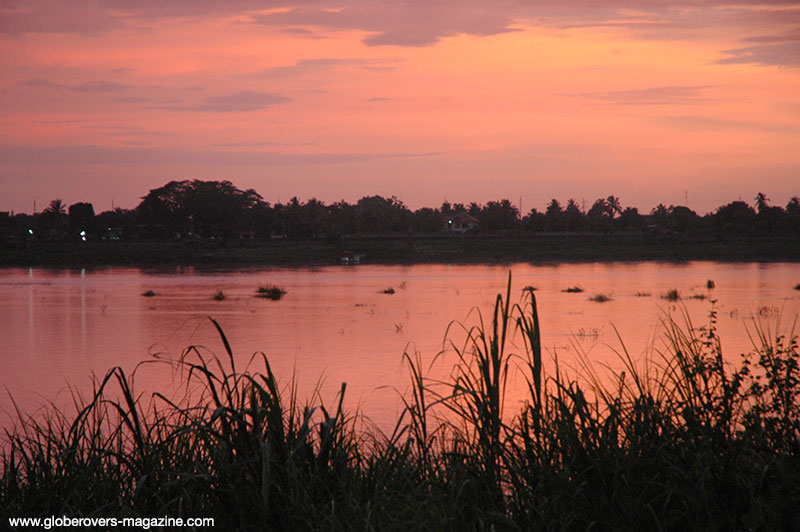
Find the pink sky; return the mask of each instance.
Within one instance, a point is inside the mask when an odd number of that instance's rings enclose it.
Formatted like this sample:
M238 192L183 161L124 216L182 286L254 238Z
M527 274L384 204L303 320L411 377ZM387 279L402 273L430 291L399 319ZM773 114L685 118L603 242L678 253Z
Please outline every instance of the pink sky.
M759 191L781 206L800 191L800 6L797 2L737 3L610 0L550 2L511 0L365 1L179 1L0 0L0 211L30 212L59 197L67 204L89 200L98 213L114 205L133 209L148 191L174 179L228 179L240 188L255 188L269 203L297 198L354 202L364 195L395 195L412 208L458 202L522 199L523 210L543 209L550 199L587 201L613 194L646 212L658 203L687 205L702 214L739 197L750 203Z

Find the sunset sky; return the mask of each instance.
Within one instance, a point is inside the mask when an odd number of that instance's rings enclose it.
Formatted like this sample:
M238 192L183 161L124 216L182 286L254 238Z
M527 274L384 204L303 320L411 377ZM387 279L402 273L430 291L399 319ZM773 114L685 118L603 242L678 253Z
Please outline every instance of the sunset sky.
M115 206L133 209L148 191L175 179L228 179L241 189L254 188L270 203L291 199L353 202L366 195L396 196L411 208L506 198L542 210L551 198L591 202L611 194L647 213L658 203L684 204L703 214L739 197L751 203L759 191L781 206L800 193L800 2L776 1L756 4L661 0L473 1L246 1L0 0L0 211L32 212L34 199L40 211L55 197L69 204L88 200L98 213Z

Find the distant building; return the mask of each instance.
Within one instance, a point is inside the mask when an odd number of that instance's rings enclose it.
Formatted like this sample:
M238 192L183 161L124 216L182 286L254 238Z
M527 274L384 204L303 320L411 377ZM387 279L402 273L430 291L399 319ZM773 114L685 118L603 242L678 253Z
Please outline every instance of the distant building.
M462 233L469 231L478 227L478 220L463 210L458 212L450 215L446 219L445 230L449 232Z
M116 242L121 240L123 232L123 229L119 227L108 227L105 233L103 234L102 239L103 240Z
M363 260L365 256L364 254L356 254L351 251L343 251L340 257L341 264L355 265L353 264L360 264Z

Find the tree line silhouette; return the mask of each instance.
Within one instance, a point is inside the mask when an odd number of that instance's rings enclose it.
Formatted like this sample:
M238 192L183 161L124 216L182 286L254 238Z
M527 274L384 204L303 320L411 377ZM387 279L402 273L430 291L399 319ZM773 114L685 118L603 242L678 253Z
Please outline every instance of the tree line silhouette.
M770 200L762 193L756 194L753 206L739 199L702 216L685 206L660 204L644 215L634 207L623 207L620 198L612 195L595 201L588 210L582 209L574 199L569 199L564 206L553 198L543 212L533 209L523 215L508 199L468 204L443 202L438 208L424 207L413 211L395 197L365 196L352 205L343 200L328 204L313 198L303 202L294 197L286 203L269 204L253 189L241 190L228 181L183 180L171 182L150 191L135 209L114 209L96 214L91 203L79 202L67 207L61 199L54 199L43 212L30 215L0 212L0 242L9 247L37 242L104 240L113 241L167 241L199 239L232 240L300 239L333 238L355 234L387 235L445 233L453 227L447 223L462 212L476 222L463 230L468 233L513 233L644 232L666 239L689 235L800 235L800 200L795 195L785 207L770 205Z

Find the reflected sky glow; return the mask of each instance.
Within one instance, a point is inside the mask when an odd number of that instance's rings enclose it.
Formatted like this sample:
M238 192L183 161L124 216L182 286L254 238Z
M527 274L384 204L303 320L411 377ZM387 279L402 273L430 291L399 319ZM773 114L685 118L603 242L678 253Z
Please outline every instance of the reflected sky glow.
M477 306L488 320L496 295L504 289L509 269L505 266L420 265L339 267L292 270L274 269L208 273L189 268L171 274L116 268L88 271L0 270L0 323L4 324L0 386L8 390L26 412L48 403L70 404L65 388L68 384L84 394L91 390L91 373L101 376L115 365L129 372L156 353L175 360L189 345L201 345L206 352L225 353L209 316L219 321L242 368L254 353L264 351L282 384L296 375L301 398L309 395L320 381L323 397L332 400L342 381L348 382L348 401L381 424L391 424L398 411L397 390L406 390L408 379L401 362L403 351L417 349L428 362L442 349L443 336L452 319L475 324L469 310ZM628 350L635 358L662 346L659 324L665 312L678 312L681 308L659 297L676 287L696 325L705 325L712 303L691 296L715 298L724 355L731 361L750 347L745 327L755 317L774 329L779 319L788 326L800 310L800 292L792 289L800 278L800 264L719 264L702 262L681 265L652 263L582 264L550 266L512 265L515 302L522 286L535 285L547 360L557 353L562 367L577 368L576 348L597 368L618 367L616 326ZM178 383L168 364L146 364L137 370L136 385L139 392L179 393ZM254 297L257 287L275 283L289 292L280 302ZM0 396L0 425L8 424L11 401L5 393ZM452 358L444 357L431 369L431 376L446 377ZM601 293L612 298L608 303L594 303L588 298ZM586 291L573 295L562 291L578 284ZM220 289L228 296L220 303L211 296ZM715 290L705 288L708 279L715 280ZM149 289L157 293L153 298L140 295ZM390 286L396 290L392 296L381 292Z

